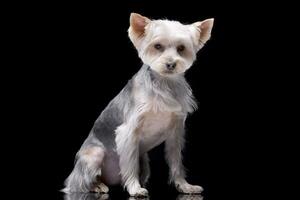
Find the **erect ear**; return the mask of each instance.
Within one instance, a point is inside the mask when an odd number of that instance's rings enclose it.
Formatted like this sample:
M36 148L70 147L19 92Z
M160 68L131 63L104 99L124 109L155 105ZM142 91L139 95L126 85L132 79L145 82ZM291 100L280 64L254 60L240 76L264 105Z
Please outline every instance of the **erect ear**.
M138 49L140 48L142 39L145 34L145 29L147 25L148 24L152 21L149 19L148 18L136 13L131 13L130 18L130 26L128 30L129 37L131 40L134 46Z
M203 44L207 42L210 38L213 25L214 21L214 19L212 18L208 19L206 19L206 20L194 23L193 25L196 26L196 27L199 32L200 33L198 37L199 37L199 43L203 43Z
M136 13L131 13L130 18L130 27L134 33L138 36L142 36L140 35L144 34L146 25L150 22L150 18L149 20L148 18Z

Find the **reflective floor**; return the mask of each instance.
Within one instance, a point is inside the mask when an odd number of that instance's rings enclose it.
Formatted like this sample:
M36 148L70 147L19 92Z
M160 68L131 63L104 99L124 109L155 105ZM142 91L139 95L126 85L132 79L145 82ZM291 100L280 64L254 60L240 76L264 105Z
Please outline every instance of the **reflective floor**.
M86 194L82 193L76 193L72 194L69 194L64 196L64 200L112 200L112 198L108 195L110 194L100 194L90 193ZM179 200L201 200L204 198L200 195L190 195L178 194L178 196L174 199ZM126 200L156 200L149 197L137 197L139 198L131 197L127 197ZM166 198L161 198L164 199Z

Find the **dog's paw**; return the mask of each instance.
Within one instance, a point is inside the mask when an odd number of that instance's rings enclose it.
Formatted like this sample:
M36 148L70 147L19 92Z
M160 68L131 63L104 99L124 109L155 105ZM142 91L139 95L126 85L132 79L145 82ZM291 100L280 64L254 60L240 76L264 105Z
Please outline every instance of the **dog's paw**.
M187 194L197 194L202 192L203 190L204 189L200 186L196 185L192 185L188 183L183 183L181 184L176 184L176 188L179 192Z
M101 183L98 185L97 186L94 190L94 192L99 193L108 193L109 192L109 188L103 183Z
M147 189L143 188L139 187L141 188L138 188L132 191L129 191L130 196L135 197L144 197L148 196L148 192Z

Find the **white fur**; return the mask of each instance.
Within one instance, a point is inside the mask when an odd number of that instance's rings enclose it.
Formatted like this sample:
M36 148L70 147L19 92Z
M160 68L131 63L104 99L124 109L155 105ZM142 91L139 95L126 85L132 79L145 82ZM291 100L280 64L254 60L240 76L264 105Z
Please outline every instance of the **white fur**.
M145 192L141 190L141 186L139 182L139 151L138 146L139 148L139 143L138 139L135 135L135 130L137 127L138 123L137 123L139 115L132 115L132 117L125 123L118 127L116 131L116 141L117 151L119 155L120 159L119 163L120 167L120 171L122 178L123 186L126 187L130 195L135 196L141 193Z
M129 36L138 51L139 55L143 62L162 75L169 76L183 73L190 68L196 58L196 54L210 38L211 31L213 24L213 19L209 19L202 22L198 22L188 25L184 25L177 21L161 20L150 20L147 18L133 13L131 17L131 24L135 25L129 27ZM165 66L170 62L175 62L177 65L173 72L169 73ZM144 19L144 23L139 25L144 26L144 33L140 31L142 27L135 28L134 26L138 26L132 21L140 21ZM163 51L157 51L154 47L155 44L161 44L163 47ZM176 49L182 44L186 49L181 53Z
M136 103L135 108L127 122L118 127L116 131L117 136L116 137L117 151L120 156L120 165L122 178L124 187L126 187L129 193L134 196L139 195L143 195L148 192L140 186L138 173L139 169L139 162L138 157L165 141L166 141L166 156L170 169L170 182L184 179L185 173L181 161L181 152L183 145L183 137L184 131L183 126L185 115L183 110L190 110L190 108L183 108L181 103L173 99L164 93L160 95L149 96L149 94L140 87L138 76L134 79L134 98ZM190 190L188 193L192 193ZM167 102L171 104L166 104Z
M177 62L176 73L182 73L186 71L192 64L196 57L196 51L197 51L190 29L188 25L183 25L178 22L174 21L162 20L154 20L146 26L146 33L144 37L141 41L137 46L139 56L145 64L149 65L153 69L158 72L162 73L165 69L165 64L168 62ZM188 57L184 57L179 55L176 49L177 46L183 44L189 52L188 53ZM150 52L156 51L151 47L157 43L159 43L163 45L165 49L162 53L159 52L154 55Z
M195 186L188 184L185 180L185 172L182 164L181 151L183 147L184 135L184 123L186 116L186 110L181 103L168 96L168 92L161 93L157 89L157 95L149 95L148 91L144 91L144 88L139 88L139 81L146 81L136 78L134 85L135 112L133 112L127 122L126 122L116 129L116 137L117 151L120 156L120 165L123 184L131 195L145 195L148 191L140 186L138 177L139 165L138 156L148 151L162 142L166 140L166 158L170 168L170 181L174 182L178 191L186 193L200 193L203 189L199 186ZM196 58L196 53L204 44L209 38L212 24L207 25L200 22L190 25L184 25L176 21L162 20L151 20L137 14L132 14L130 19L131 23L129 30L129 37L138 51L139 56L146 65L163 76L171 77L176 79L177 74L182 74L189 69ZM170 73L166 68L166 64L170 62L175 62L177 67ZM164 49L158 51L154 46L159 43ZM180 45L185 47L183 52L177 51ZM153 85L150 89L154 90Z
M109 188L105 184L118 184L120 180L131 196L146 196L149 192L143 187L149 178L150 173L147 152L165 141L165 156L170 169L169 178L179 192L188 193L200 193L203 189L199 186L190 185L185 179L185 171L182 162L182 151L184 144L184 124L188 113L192 113L197 107L190 88L183 75L186 70L190 68L196 57L197 52L210 37L213 19L203 21L188 25L184 25L176 21L162 20L152 20L137 14L132 14L130 20L129 36L144 64L140 70L120 93L110 103L97 119L91 132L78 153L75 167L65 182L66 188L62 191L69 192L86 192L93 191L107 193Z

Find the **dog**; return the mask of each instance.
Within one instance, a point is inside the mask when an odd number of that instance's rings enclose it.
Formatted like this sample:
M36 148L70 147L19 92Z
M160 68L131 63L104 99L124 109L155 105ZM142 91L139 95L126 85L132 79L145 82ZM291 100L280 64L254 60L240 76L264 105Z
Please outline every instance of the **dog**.
M109 200L110 198L108 194L106 193L73 193L69 194L65 194L64 196L64 200ZM199 194L193 194L195 195L187 194L181 194L176 197L176 200L203 200L203 197ZM148 197L138 198L140 197L130 197L126 200L142 200L140 199L146 200L150 200L150 198Z
M105 193L73 193L69 194L65 194L64 196L64 200L108 200L110 199L109 194ZM187 194L181 194L176 197L176 200L203 200L203 197L199 194L193 194L195 195ZM140 199L146 200L150 200L150 198L148 197L138 198L140 197L130 197L126 199L129 200L142 200Z
M144 64L117 96L112 100L99 116L88 136L77 153L74 169L65 181L65 187L62 191L66 193L81 192L85 193L89 192L106 193L110 190L107 186L121 184L131 196L148 196L148 191L144 187L150 175L149 159L147 152L165 141L165 157L170 169L170 183L174 184L177 190L182 193L201 193L203 189L199 186L189 184L185 178L185 171L182 162L182 151L184 144L184 125L188 114L196 110L197 106L190 87L184 77L184 72L191 67L196 58L196 54L210 38L214 20L213 18L191 24L185 25L177 21L161 20L153 20L136 13L130 13L130 26L128 30L129 37Z

